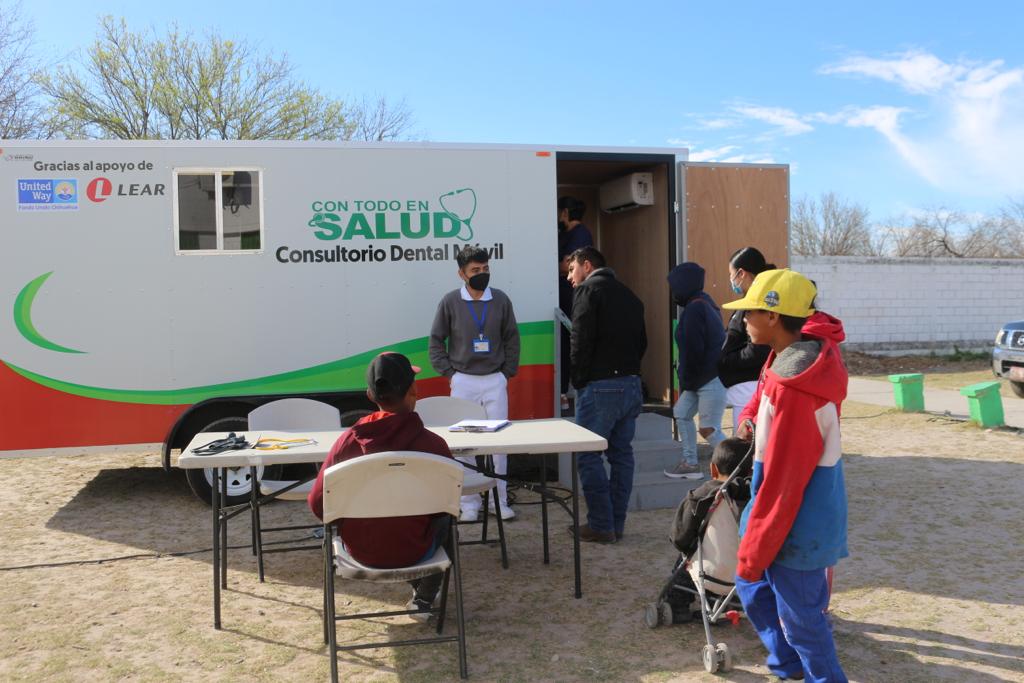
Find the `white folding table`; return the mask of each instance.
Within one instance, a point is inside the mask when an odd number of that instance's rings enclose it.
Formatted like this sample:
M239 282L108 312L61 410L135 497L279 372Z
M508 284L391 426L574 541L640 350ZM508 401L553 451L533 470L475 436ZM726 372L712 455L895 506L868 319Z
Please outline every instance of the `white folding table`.
M455 456L473 456L499 453L520 454L571 453L572 470L571 505L567 507L547 486L546 471L543 466L540 486L526 485L541 495L544 561L549 562L547 502L551 500L565 507L572 519L574 564L574 596L582 597L579 530L578 452L601 451L607 449L607 441L598 435L567 420L551 417L547 419L514 421L498 432L451 432L445 427L428 428L446 441ZM213 559L214 627L220 629L220 589L226 586L227 544L227 520L245 509L248 505L229 509L225 507L226 493L225 469L247 467L255 474L255 467L271 465L322 462L337 439L345 430L319 432L297 431L256 431L235 433L251 443L258 439L286 439L304 437L312 439L310 444L279 450L256 450L251 448L207 455L194 454L194 450L215 440L227 437L227 432L210 432L197 434L179 456L177 466L184 469L212 468ZM258 484L253 476L253 491L249 505L258 505L273 499L273 495L260 497L256 492Z

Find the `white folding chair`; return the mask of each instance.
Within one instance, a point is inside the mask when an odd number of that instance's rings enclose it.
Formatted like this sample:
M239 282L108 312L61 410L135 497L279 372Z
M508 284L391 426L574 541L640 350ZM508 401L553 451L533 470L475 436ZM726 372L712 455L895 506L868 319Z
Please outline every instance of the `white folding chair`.
M413 565L399 568L374 568L361 564L348 553L340 538L334 535L334 522L342 519L393 517L444 513L458 519L464 467L453 459L433 454L413 452L385 452L352 458L325 470L323 482L324 560L324 637L330 649L332 681L338 681L337 651L457 641L461 678L468 677L457 524L450 523L448 537L432 556ZM339 646L337 642L336 621L419 613L417 609L400 610L337 616L334 591L335 573L345 579L389 583L404 582L443 572L440 605L429 610L437 616L436 636L396 641L382 641ZM442 636L448 596L449 580L453 575L454 584L457 636Z
M324 431L341 429L341 418L339 409L324 402L302 398L288 398L269 402L254 409L248 416L248 430L253 431L271 430L276 431ZM293 546L264 549L262 535L266 533L319 528L319 524L286 526L263 528L254 484L252 502L252 537L253 551L257 558L259 580L264 582L264 567L263 554L269 552L285 552L307 549L318 549L320 545ZM301 482L296 480L272 480L264 479L258 482L259 495L267 496L274 495L279 500L305 501L313 485L312 481Z
M416 411L426 427L446 427L465 419L486 419L486 413L483 406L467 400L445 396L437 396L417 400ZM483 519L472 522L458 522L463 525L482 525L481 539L473 541L461 541L461 545L488 545L494 542L487 539L490 502L492 496L497 510L499 497L496 479L470 469L464 469L463 495L483 494ZM494 514L497 523L502 566L506 569L509 567L506 541L501 514ZM488 465L494 465L488 456Z

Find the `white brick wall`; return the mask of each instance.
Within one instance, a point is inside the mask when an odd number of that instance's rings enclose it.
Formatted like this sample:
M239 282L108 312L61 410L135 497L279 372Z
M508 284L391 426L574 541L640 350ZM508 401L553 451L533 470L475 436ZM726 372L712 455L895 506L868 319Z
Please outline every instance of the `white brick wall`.
M819 289L819 308L842 319L850 347L886 349L972 348L990 345L1002 323L1024 319L1024 261L984 259L931 259L913 258L897 259L858 257L811 257L793 256L791 267L815 281Z

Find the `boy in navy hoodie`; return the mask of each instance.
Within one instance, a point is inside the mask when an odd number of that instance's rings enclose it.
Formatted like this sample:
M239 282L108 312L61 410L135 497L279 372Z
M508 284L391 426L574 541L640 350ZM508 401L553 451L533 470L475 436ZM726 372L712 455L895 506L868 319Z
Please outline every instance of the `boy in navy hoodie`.
M667 275L674 302L684 309L674 332L678 351L677 373L679 381L680 395L673 411L679 431L683 448L681 462L663 474L671 478L703 479L703 475L697 460L697 431L693 418L699 414L701 436L713 447L725 438L721 426L726 400L726 390L718 376L718 363L725 336L724 326L720 312L711 297L703 291L705 272L697 263L685 262L675 268Z
M769 270L758 275L743 299L726 304L723 308L745 311L745 326L753 344L767 344L772 350L765 367L756 416L752 497L741 518L736 587L746 613L768 651L767 667L780 678L842 683L847 680L838 661L830 626L824 614L829 598L826 569L848 554L846 544L847 506L841 455L839 407L847 392L848 376L832 334L812 336L804 325L814 313L815 286L801 274L787 270Z
M325 471L335 464L367 454L391 451L417 451L452 457L445 440L425 428L415 409L417 394L414 379L420 369L412 365L406 356L396 353L381 353L367 367L367 397L378 405L380 410L362 418L336 441L322 465L307 502L314 515L323 519L323 480ZM351 556L364 565L381 568L392 568L412 565L433 554L447 537L451 520L447 514L337 520L337 531ZM412 618L423 621L430 617L428 611L442 583L443 575L439 573L411 581L415 595L406 608L421 610Z

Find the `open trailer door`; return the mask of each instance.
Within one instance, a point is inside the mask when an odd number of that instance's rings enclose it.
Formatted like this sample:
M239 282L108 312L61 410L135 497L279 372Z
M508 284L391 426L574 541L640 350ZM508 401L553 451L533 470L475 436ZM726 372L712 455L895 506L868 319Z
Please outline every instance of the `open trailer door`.
M720 305L735 298L729 286L728 259L735 251L746 246L754 246L763 253L767 261L783 268L789 265L789 223L790 213L789 166L784 164L744 164L680 162L678 166L682 215L682 236L677 254L680 261L694 261L706 270L705 289Z

